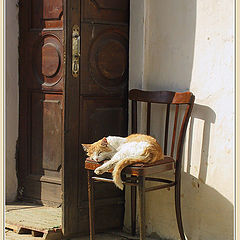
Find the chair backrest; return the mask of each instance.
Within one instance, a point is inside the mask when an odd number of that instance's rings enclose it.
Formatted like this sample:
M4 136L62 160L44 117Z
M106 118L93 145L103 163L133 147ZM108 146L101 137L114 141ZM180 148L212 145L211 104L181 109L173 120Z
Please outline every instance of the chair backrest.
M181 92L161 91L146 91L135 89L129 90L129 99L132 100L132 133L137 133L137 102L143 102L147 103L147 129L147 134L150 135L151 111L151 104L156 103L166 105L165 127L164 140L164 155L168 155L173 156L175 150L175 146L177 146L176 153L176 160L177 168L182 166L181 165L182 156L184 140L186 133L187 126L191 113L195 98L191 92L187 92L179 93ZM172 125L172 131L169 127L170 114L174 114L174 121ZM170 153L168 153L168 144L170 135L172 137L171 144ZM182 120L180 122L179 115L179 107L181 104L181 114L183 114ZM171 107L171 105L175 105L175 108ZM177 133L177 129L179 129L178 135Z

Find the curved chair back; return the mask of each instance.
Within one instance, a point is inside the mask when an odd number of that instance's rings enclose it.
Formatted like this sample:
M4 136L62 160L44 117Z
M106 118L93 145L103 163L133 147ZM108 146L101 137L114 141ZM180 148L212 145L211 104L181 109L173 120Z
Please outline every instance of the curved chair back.
M151 107L152 103L156 103L166 105L165 125L164 142L164 155L169 155L173 157L176 146L176 172L179 172L178 169L181 169L182 156L184 140L186 133L187 125L190 117L194 102L195 96L191 92L187 92L179 93L181 92L163 91L146 91L135 89L129 90L129 99L132 100L132 133L137 133L137 102L147 102L147 134L150 135L151 111ZM172 130L169 130L169 120L171 114L174 114L174 120ZM168 152L168 143L171 136L171 145L170 152ZM181 106L181 113L179 113L179 105L184 106L183 110ZM181 120L178 116L183 114L183 118ZM176 131L179 130L179 132Z

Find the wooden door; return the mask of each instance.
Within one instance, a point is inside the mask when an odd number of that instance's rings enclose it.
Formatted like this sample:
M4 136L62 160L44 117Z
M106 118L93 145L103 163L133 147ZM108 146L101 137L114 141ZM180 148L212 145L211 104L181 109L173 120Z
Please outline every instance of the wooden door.
M60 205L62 201L61 198L62 166L63 158L63 126L64 100L63 93L64 87L63 60L63 13L62 0L19 0L20 11L19 9L20 28L19 61L20 71L19 83L20 95L19 109L20 113L19 126L19 136L17 169L19 182L19 197L27 200L40 202L45 204L56 205Z
M63 187L64 191L63 214L63 229L65 236L72 236L89 232L88 221L87 177L84 167L85 155L80 143L91 143L105 136L114 135L123 136L127 135L127 116L128 66L128 40L129 18L129 0L64 0L65 32L66 77L65 92L65 96L64 163L64 170ZM95 192L96 204L96 229L99 231L116 228L121 228L123 223L124 205L124 192L120 191L112 184L101 184L96 184ZM78 25L80 30L81 50L79 64L79 74L76 78L72 74L72 58L71 54L72 40L72 30L74 25Z

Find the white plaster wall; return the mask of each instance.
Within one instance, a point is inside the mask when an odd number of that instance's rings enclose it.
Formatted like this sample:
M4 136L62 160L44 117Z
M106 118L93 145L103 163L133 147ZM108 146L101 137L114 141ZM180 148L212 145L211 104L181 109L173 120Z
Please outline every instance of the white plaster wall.
M234 98L233 53L234 49L233 23L234 19L233 0L211 0L207 1L185 0L149 0L131 0L130 56L130 87L137 87L150 90L168 90L181 91L190 90L196 95L196 102L187 134L184 157L184 166L182 194L183 219L185 231L189 240L233 240L234 166L234 145L233 141L234 131ZM174 189L148 193L146 199L146 213L147 233L167 239L179 239L175 217L174 206ZM129 191L127 191L127 198L125 224L126 228L130 228L129 213ZM157 117L153 122L154 131L153 136L159 138ZM141 61L142 65L135 63ZM140 55L144 59L139 59Z
M19 30L18 21L18 13L17 0L7 0L6 3L6 61L6 67L7 65L6 74L6 136L6 170L5 174L6 178L6 201L10 202L15 200L17 192L16 162L15 156L16 150L16 143L18 136L18 111L19 105L18 71L18 35Z
M133 8L133 13L131 12L132 13L130 19L130 29L131 33L129 37L129 48L131 49L129 52L129 61L131 65L129 70L129 74L130 78L135 80L129 81L129 88L142 88L142 84L144 77L144 39L145 31L144 26L146 9L145 11L145 5L144 1L140 1L134 0L130 1L131 7L132 10Z

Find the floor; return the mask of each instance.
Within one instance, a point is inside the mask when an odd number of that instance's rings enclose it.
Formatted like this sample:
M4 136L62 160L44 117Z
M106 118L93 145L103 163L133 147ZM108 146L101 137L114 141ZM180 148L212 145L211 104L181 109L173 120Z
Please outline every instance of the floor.
M53 239L59 239L62 235L61 227L62 211L60 207L58 208L44 206L31 203L17 202L5 205L5 219L6 235L6 239L32 239L31 236L34 236L34 240L38 240L38 236L43 238L39 238L44 240Z
M15 203L7 204L5 207L5 211L6 225L13 225L13 224L21 226L26 228L43 230L48 229L53 229L60 228L61 226L61 218L62 212L61 207L57 208L38 205L30 203L18 202L13 202Z
M133 237L125 233L119 232L115 233L96 234L96 240L139 240L139 237ZM18 234L14 232L11 230L6 229L5 232L5 240L43 240L43 237L34 237L30 234ZM84 236L84 237L69 239L70 240L89 240L89 236ZM150 238L146 238L146 240L158 240L156 239Z
M11 230L5 229L5 239L8 240L41 240L44 238L40 237L34 237L30 234L18 234L16 233Z
M14 232L10 230L6 230L5 233L5 240L43 240L43 238L41 237L34 237L30 234L20 234L14 233ZM134 238L116 235L114 234L99 234L96 236L96 240L128 240L137 239L139 238ZM73 240L89 240L89 236L85 236L85 237L70 239Z
M32 204L27 203L15 202L16 203L9 204L5 206L5 239L8 240L49 240L47 239L60 240L61 238L61 208L56 208L43 206ZM100 234L96 235L96 240L136 240L140 237L133 237L130 235L123 232L113 232L109 233ZM84 237L69 239L70 240L89 240L89 235ZM152 238L146 238L150 240L155 240ZM41 236L40 238L39 233Z

